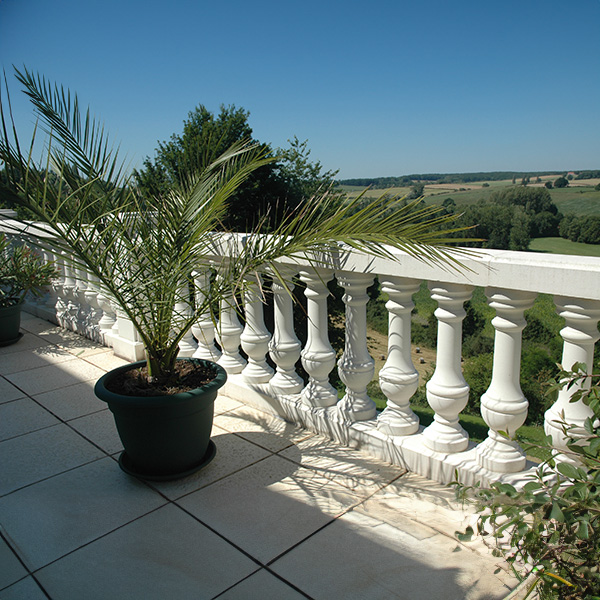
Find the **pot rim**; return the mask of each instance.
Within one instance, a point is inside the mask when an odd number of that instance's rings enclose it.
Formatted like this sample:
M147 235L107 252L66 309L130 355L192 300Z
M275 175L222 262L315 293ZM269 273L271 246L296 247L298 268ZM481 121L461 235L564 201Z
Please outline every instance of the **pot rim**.
M151 396L145 397L120 394L112 392L106 388L106 382L119 373L146 365L147 361L143 360L127 364L116 368L108 372L98 379L94 387L95 394L102 400L106 402L117 402L121 404L144 405L150 407L164 405L166 401L170 404L182 404L198 396L200 392L204 394L213 392L216 394L217 390L223 386L227 379L227 374L224 368L215 362L198 358L187 357L176 359L181 360L191 361L199 364L208 365L216 371L216 375L214 379L208 383L202 386L189 391L176 394Z

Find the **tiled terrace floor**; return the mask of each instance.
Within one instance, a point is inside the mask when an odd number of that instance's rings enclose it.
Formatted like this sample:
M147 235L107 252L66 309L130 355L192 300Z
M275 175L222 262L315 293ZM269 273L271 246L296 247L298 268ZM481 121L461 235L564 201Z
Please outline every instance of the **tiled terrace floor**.
M452 502L452 492L436 484L327 441L222 396L218 400L213 436L218 456L208 467L191 477L173 483L147 484L122 473L116 461L121 448L109 410L92 394L95 379L121 362L108 350L25 314L22 329L28 333L15 345L0 349L0 599L108 600L195 599L249 600L326 599L476 599L504 597L512 582L503 571L495 575L496 562L480 542L458 543L452 534L465 526L467 517Z

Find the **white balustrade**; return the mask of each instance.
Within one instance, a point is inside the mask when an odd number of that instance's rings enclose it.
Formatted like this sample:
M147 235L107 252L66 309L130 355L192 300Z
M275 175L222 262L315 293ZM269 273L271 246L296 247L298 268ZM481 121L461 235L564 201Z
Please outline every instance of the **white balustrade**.
M524 313L539 293L554 295L559 314L565 319L562 366L569 370L576 361L591 368L600 317L600 260L595 258L558 256L487 250L474 257L460 258L466 269L457 271L400 253L397 262L341 249L335 256L315 260L277 261L277 271L288 283L273 281L274 330L272 340L265 326L258 279L244 298L245 328L237 317L241 310L233 296L220 302L217 330L209 309L198 318L191 331L199 343L191 342L193 356L218 360L232 376L227 387L238 400L266 409L317 432L445 483L458 477L466 483L500 481L525 482L532 467L515 440L506 439L526 420L528 402L518 385ZM89 311L85 333L101 337L119 355L133 360L143 357L143 346L132 324L113 304L95 278L73 268L67 255L54 253L59 274L44 305L32 304L30 309L56 319L63 327L76 328L79 310ZM475 286L485 288L490 306L497 311L492 323L495 331L494 356L491 383L481 400L481 413L489 428L488 438L475 448L458 422L470 393L461 370L461 337L465 303ZM411 408L411 398L418 387L418 375L411 358L411 327L412 297L422 281L428 281L433 299L437 301L438 340L435 372L426 387L428 400L435 413L433 423L423 430ZM366 390L373 373L373 361L368 352L366 320L367 289L376 274L381 282L389 318L388 356L379 376L379 385L388 402L378 417ZM342 402L328 380L337 360L328 336L327 285L336 272L345 293L345 347L337 367L347 390ZM562 421L578 435L584 435L583 425L592 412L581 402L569 402L577 386L560 392L557 400L545 415L545 429L559 450L567 451ZM297 273L306 287L307 340L303 349L296 335L292 303L293 277ZM213 280L205 265L193 273L196 306L204 305ZM234 253L241 236L228 236L207 259L207 265L236 259ZM295 368L300 357L309 380L305 388ZM190 303L180 302L176 311L189 317ZM267 349L277 369L273 374L265 359ZM249 358L248 365L240 353L240 343ZM221 356L215 346L215 335L223 351ZM559 453L558 460L572 460Z
M420 284L419 280L393 277L387 277L381 281L381 290L390 297L386 305L389 315L388 338L388 354L387 359L379 374L379 385L387 400L387 405L378 420L378 427L382 432L395 436L404 436L416 433L419 428L419 420L410 407L410 399L418 388L419 376L411 358L411 316L414 305L411 297L419 290Z
M523 425L527 416L528 402L521 391L520 382L521 344L522 332L525 326L524 311L533 305L535 295L531 293L491 288L485 291L490 306L496 310L496 315L492 321L495 331L494 353L492 379L488 389L481 398L481 414L490 429L486 440L477 447L478 460L480 465L494 471L502 473L513 473L523 470L526 465L526 455L517 442L513 440L517 429Z
M345 305L345 346L344 351L338 362L338 370L340 378L346 387L346 392L340 403L339 408L350 420L357 421L375 418L376 414L376 404L367 394L367 387L374 375L374 361L368 351L367 340L366 305L368 301L367 288L373 284L374 276L361 273L343 273L338 274L337 281L344 289L343 301Z
M468 403L469 388L462 374L461 362L462 334L462 321L466 315L463 305L471 296L473 287L459 284L430 284L433 299L439 303L434 314L438 320L438 333L436 366L433 376L426 386L428 403L435 412L433 423L424 430L425 444L435 451L452 453L465 450L468 445L468 435L459 422L459 415Z
M259 274L246 278L244 294L245 326L240 338L242 348L248 357L248 361L242 372L243 377L246 382L254 384L269 382L273 375L273 370L268 364L266 360L271 335L265 325L264 319L262 281Z
M221 356L221 352L216 347L214 342L215 336L215 324L209 306L207 309L201 313L192 328L192 332L197 341L197 348L192 357L208 360L218 361ZM195 300L197 309L204 306L209 293L211 273L209 269L196 270L192 274L194 282Z
M590 374L594 356L594 344L600 337L597 326L600 319L600 301L563 297L557 296L555 300L558 312L565 320L565 326L560 333L564 341L562 361L562 368L570 371L575 363L582 363L586 365L587 370ZM584 423L593 414L590 408L581 401L570 402L571 396L577 391L583 388L589 388L590 381L576 383L568 389L564 388L560 390L556 401L550 409L545 413L545 432L552 437L553 445L558 449L566 450L566 442L564 429L565 425L571 426L570 435L580 437L585 436ZM562 461L576 463L576 459L570 455L560 453L556 458Z
M300 358L301 350L301 344L294 331L293 300L291 295L295 287L291 280L296 273L294 269L279 268L278 271L281 277L285 278L285 284L274 277L272 284L272 288L274 308L274 332L269 347L271 358L276 365L276 372L270 381L271 390L276 394L285 395L291 395L300 393L304 385L302 378L297 374L295 366Z
M307 385L302 392L302 401L309 406L320 407L334 406L338 400L337 392L329 382L329 375L335 366L336 355L329 341L328 330L327 297L329 293L326 282L332 279L334 273L322 268L314 268L300 271L300 280L306 284L305 295L307 299L307 343L301 354L302 365L310 377Z

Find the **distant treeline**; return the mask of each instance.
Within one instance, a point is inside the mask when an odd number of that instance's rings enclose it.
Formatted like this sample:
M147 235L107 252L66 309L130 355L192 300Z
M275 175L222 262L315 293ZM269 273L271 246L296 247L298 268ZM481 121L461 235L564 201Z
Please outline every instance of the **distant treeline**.
M565 175L565 171L523 172L516 172L499 171L495 172L460 173L448 174L431 173L427 174L414 174L397 177L360 178L340 180L336 183L340 185L345 185L383 189L394 187L403 187L410 186L414 181L424 182L447 183L467 183L483 181L520 180L527 177L546 176ZM576 178L580 179L596 177L600 177L600 171L580 171Z

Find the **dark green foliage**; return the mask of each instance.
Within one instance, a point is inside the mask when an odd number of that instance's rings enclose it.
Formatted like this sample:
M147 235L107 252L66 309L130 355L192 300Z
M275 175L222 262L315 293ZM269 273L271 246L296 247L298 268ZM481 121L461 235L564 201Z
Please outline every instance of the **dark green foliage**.
M552 189L553 187L553 185L551 181L546 181L544 184L544 185L546 188L547 189Z
M569 184L569 180L564 177L560 177L554 181L554 187L557 188L563 188L568 186Z
M426 174L414 174L397 177L385 177L348 179L337 181L341 185L346 185L377 188L384 189L392 187L404 187L412 185L413 182L417 181L441 183L468 183L484 181L501 181L511 179L515 182L516 178L528 177L529 174L521 172L511 172L500 171L496 172L457 173L449 174L432 173ZM560 172L552 171L547 172L540 172L539 175L556 175Z
M574 390L571 401L581 401L591 409L592 417L587 419L584 426L585 436L575 432L566 423L561 427L568 440L566 453L572 462L558 462L552 457L539 466L533 479L519 489L507 483L493 483L490 489L463 486L455 481L459 497L476 503L479 511L485 511L478 521L478 532L496 539L498 555L503 555L520 579L538 590L540 599L579 600L597 600L600 595L600 392L597 377L585 375L585 365L575 364L572 373L560 372L553 392L565 386ZM547 437L541 447L552 449L552 439ZM585 390L591 380L591 389Z
M576 242L592 244L600 244L600 217L588 216L584 216L566 215L562 220L560 224L559 231L560 236L571 241Z

